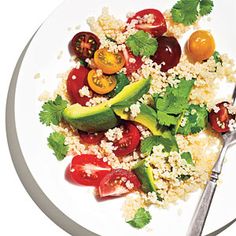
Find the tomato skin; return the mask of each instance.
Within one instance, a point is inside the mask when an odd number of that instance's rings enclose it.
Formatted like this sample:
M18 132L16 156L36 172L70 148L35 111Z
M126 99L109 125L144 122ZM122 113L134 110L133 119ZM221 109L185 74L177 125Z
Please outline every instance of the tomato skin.
M89 186L98 186L102 178L106 175L112 170L111 166L107 163L100 159L98 159L96 155L86 154L81 154L83 155L78 155L74 157L73 158L70 167L70 173L71 179L72 179L78 184Z
M71 102L74 104L74 103L78 103L83 106L87 105L86 104L90 99L90 98L83 96L85 97L81 97L79 93L79 91L83 86L88 85L87 80L87 78L89 71L88 69L82 66L81 65L79 69L75 68L72 69L68 76L67 83L66 82L67 87L67 91ZM75 80L74 78L75 76Z
M90 32L79 32L73 37L69 44L69 50L71 54L72 55L82 60L84 60L87 58L92 58L94 54L95 51L99 48L100 44L100 42L97 36Z
M108 49L104 48L97 50L94 55L94 61L97 67L102 70L105 74L109 74L110 75L115 73L121 70L125 64L125 60L122 52L114 53L108 51Z
M136 126L130 122L126 122L124 126L123 137L119 140L115 142L114 143L114 147L118 147L117 148L114 152L116 156L121 157L125 156L133 152L138 146L140 142L140 133Z
M209 59L213 54L215 51L215 42L213 37L210 32L203 30L197 30L199 31L195 31L190 37L187 43L186 47L188 56L195 61L201 61Z
M142 30L149 33L154 36L158 37L163 35L167 30L166 22L164 17L162 13L159 10L155 9L145 9L138 12L132 17L128 18L127 23L131 23L132 20L136 20L140 17L142 17L148 14L153 14L154 16L154 22L152 23L147 24L149 23L141 24L143 23L137 24L135 25L136 29L141 30Z
M131 75L132 73L137 71L142 65L143 63L142 58L141 56L137 56L133 55L131 51L127 48L126 47L123 51L124 56L125 60L125 64L126 70L127 75ZM135 63L130 62L130 59L135 59Z
M158 40L158 48L155 54L151 59L158 64L164 63L166 63L161 66L161 70L162 72L166 72L170 69L174 67L178 64L182 53L181 48L176 38L174 37L170 37L162 36L156 40Z
M96 70L91 70L88 75L88 82L89 86L92 90L98 94L102 94L100 95L106 94L110 92L115 88L117 83L116 79L114 75L107 75L101 74L103 75L97 75L97 74Z
M228 132L229 130L229 129L228 125L230 120L235 118L234 115L231 114L230 115L226 106L230 104L227 102L223 102L216 105L220 110L216 113L213 109L209 114L209 121L213 130L214 130L221 133Z
M130 171L122 169L114 169L103 178L100 183L98 187L98 193L101 198L108 197L117 197L128 193L132 191L137 190L139 189L141 185L138 179L134 173ZM133 184L133 189L128 189L125 184L127 180L128 181Z
M77 182L72 178L70 169L70 165L68 165L66 169L64 174L65 180L73 184L77 184Z
M79 134L80 138L80 142L86 144L96 145L100 143L103 138L105 137L104 132L94 133L88 133L80 131Z

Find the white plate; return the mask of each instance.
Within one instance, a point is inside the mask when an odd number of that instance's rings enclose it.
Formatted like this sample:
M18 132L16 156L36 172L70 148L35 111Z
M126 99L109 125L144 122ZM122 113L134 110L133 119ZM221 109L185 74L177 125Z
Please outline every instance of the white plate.
M136 230L123 221L121 209L124 198L115 199L109 201L97 202L93 195L93 189L88 187L80 187L72 185L64 180L64 171L71 159L68 158L59 163L47 146L47 138L51 130L41 125L39 121L38 114L41 108L41 104L38 100L39 95L45 90L53 92L56 88L59 82L56 75L67 70L71 67L70 57L67 48L68 42L77 31L67 29L70 27L74 29L79 24L82 30L89 30L85 20L90 16L98 16L101 12L102 7L108 6L113 15L125 20L125 14L130 11L134 12L146 8L156 8L163 11L171 7L176 1L145 0L145 2L140 0L126 0L123 6L120 1L96 0L96 2L86 1L66 0L46 21L37 32L30 45L23 60L18 79L15 98L15 112L16 128L20 146L28 168L39 186L45 194L61 211L75 222L89 230L100 235L143 235L173 235L180 236L185 235L201 191L193 193L186 202L180 201L175 205L171 205L167 211L152 207L151 212L153 219L149 225L143 230ZM236 160L233 156L234 147L228 152L228 161L225 165L222 177L223 183L218 187L205 228L205 233L210 233L236 217L236 194L234 180L236 176ZM206 21L203 28L211 30L215 38L218 51L227 53L236 60L236 32L231 28L236 19L236 4L234 0L222 1L216 0L211 22ZM33 79L36 73L41 73L41 80ZM62 59L56 58L63 50ZM222 88L223 94L227 88Z

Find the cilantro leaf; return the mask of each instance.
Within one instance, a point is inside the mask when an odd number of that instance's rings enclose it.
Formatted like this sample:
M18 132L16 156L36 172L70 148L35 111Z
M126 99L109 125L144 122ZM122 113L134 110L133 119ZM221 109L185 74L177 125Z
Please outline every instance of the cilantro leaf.
M219 52L217 51L215 51L213 55L214 59L216 63L221 63L222 64L223 63Z
M139 208L136 213L133 219L127 222L128 223L132 226L136 228L140 228L139 229L144 227L145 226L150 222L152 218L149 212L150 211L148 211L143 208Z
M116 43L116 42L117 41L112 38L106 35L107 36L105 36L108 41Z
M214 4L212 0L201 0L200 3L200 10L199 12L201 16L204 16L210 14L214 6Z
M134 34L129 36L127 40L126 41L126 45L131 49L132 53L136 56L147 56L145 57L153 56L157 50L158 44L157 39L151 37L149 33L142 31L144 30L139 30Z
M190 80L182 79L178 84L178 86L176 87L169 87L166 89L166 93L168 94L172 93L174 96L181 97L188 99L191 91L195 82L195 79Z
M116 85L115 89L108 94L109 97L113 97L119 93L124 87L130 83L130 82L126 75L122 72L123 73L120 73L115 76L117 81L117 85Z
M193 105L193 104L189 106L189 107L184 113L182 117L180 118L181 120L184 119L186 120L185 124L183 127L179 126L176 131L179 134L187 135L190 134L194 134L199 132L205 128L207 126L208 112L206 108L207 107L202 107L198 105ZM182 123L182 121L179 122Z
M178 23L182 23L185 25L190 25L197 21L198 13L197 6L198 8L199 0L179 0L173 7L171 11L172 17L174 22Z
M62 118L62 114L64 110L67 106L67 101L63 100L61 96L57 95L56 99L54 101L50 100L44 103L42 107L42 111L39 114L40 122L45 125L48 126L51 124L58 125Z
M178 176L177 179L184 181L189 179L191 176L190 175L186 175L182 174Z
M173 115L170 115L162 111L157 111L157 119L159 124L161 125L168 126L172 125L176 125L179 117L177 115L177 117Z
M48 147L52 149L54 152L54 154L59 161L64 159L67 153L69 148L68 145L65 145L65 137L61 134L57 132L52 132L54 133L51 133L47 140L48 140Z
M196 22L199 15L204 16L210 14L212 10L214 5L212 0L180 0L172 7L171 12L173 21L177 23L181 23L187 26L188 25L190 25Z
M150 155L154 146L163 145L166 152L177 151L178 151L178 147L174 136L173 136L170 138L165 138L161 136L150 136L141 141L141 149L140 147L141 153L142 153L146 155Z
M187 160L185 161L189 164L193 164L192 165L194 164L192 158L192 156L190 152L184 152L181 154L181 158Z
M182 97L178 97L174 95L172 93L162 98L157 99L156 105L157 109L158 110L162 111L168 114L172 114L176 115L179 114L188 107L188 101L186 98Z
M166 92L163 97L159 96L155 96L157 113L157 119L159 123L160 124L166 126L177 125L178 123L179 118L180 114L186 110L189 106L188 101L189 95L191 91L194 84L195 80L188 80L182 79L179 83L177 87L173 87L169 86L166 90Z

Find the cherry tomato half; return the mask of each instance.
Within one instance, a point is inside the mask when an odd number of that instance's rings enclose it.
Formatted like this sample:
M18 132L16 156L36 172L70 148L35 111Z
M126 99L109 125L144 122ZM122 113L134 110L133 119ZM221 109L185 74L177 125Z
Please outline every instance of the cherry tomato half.
M197 61L201 61L206 60L212 56L215 51L215 42L213 37L210 32L203 30L198 30L193 33L188 40L186 50L187 48L187 53L193 60Z
M117 169L113 170L104 177L101 181L98 187L98 192L100 197L106 197L110 196L117 197L135 190L139 189L141 185L138 179L135 174L130 171L129 171L122 169Z
M67 81L67 91L71 102L74 103L79 103L79 104L84 106L90 99L90 98L85 96L83 97L80 96L79 91L83 86L88 86L87 78L89 71L88 69L82 66L81 65L79 69L75 68L73 68L69 74ZM92 97L92 94L91 95Z
M133 124L129 122L126 122L124 126L123 137L119 140L115 142L114 141L114 146L118 148L114 151L114 152L116 156L121 157L125 156L133 152L138 146L140 142L140 133L136 126Z
M125 60L122 52L114 53L108 51L108 49L104 48L97 50L94 55L94 61L97 67L102 70L105 74L113 74L121 70L125 64Z
M131 51L127 48L123 50L123 52L125 60L125 64L127 75L131 75L134 71L135 72L142 66L143 62L141 57L139 56L137 56L133 55Z
M165 72L174 67L178 64L181 56L181 48L176 38L174 37L169 37L163 36L159 38L158 39L158 48L155 54L151 59L158 64L159 64L163 63L161 69L161 71Z
M117 83L116 79L114 75L107 75L101 74L103 75L97 75L97 74L96 70L91 70L88 75L88 83L90 88L95 92L102 95L110 92L115 88Z
M95 155L85 154L81 154L83 155L78 155L73 158L70 167L70 171L71 179L73 179L76 183L89 186L98 186L102 178L109 173L112 169L110 165L102 160L97 158Z
M89 133L80 131L79 134L81 143L95 145L100 143L101 141L105 136L103 132L95 133Z
M141 30L142 30L151 34L154 36L158 37L163 35L167 30L166 22L164 17L162 13L159 10L155 9L146 9L136 13L133 17L128 18L127 23L131 23L132 20L139 20L140 23L139 23L135 25L136 29ZM145 22L140 22L140 19L143 19L145 15L148 15L153 16L153 22L149 23L144 21Z
M209 117L209 121L211 125L214 130L221 133L228 132L229 130L228 124L231 119L234 119L234 117L231 113L230 115L227 106L230 104L227 102L223 102L218 104L215 106L219 108L219 110L220 111L216 112L213 110L210 112Z
M92 33L88 32L79 32L73 37L69 44L69 50L71 54L71 55L75 55L78 58L82 60L84 60L87 58L92 58L94 55L95 51L99 48L100 44L100 42L97 36Z

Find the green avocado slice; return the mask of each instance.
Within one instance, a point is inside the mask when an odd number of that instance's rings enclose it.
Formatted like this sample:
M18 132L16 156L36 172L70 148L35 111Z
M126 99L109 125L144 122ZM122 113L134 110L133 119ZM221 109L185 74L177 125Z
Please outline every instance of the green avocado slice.
M162 132L159 127L157 121L156 114L155 110L147 105L141 103L140 106L140 112L133 120L138 123L146 127L147 128L151 131L153 135L157 135L158 136L162 134ZM116 106L112 106L112 108L116 115L125 120L130 120L130 117L128 113L126 112L124 107L120 107L115 105Z
M158 201L159 200L160 202L162 199L157 192L157 190L154 183L153 170L151 166L147 163L145 159L136 164L132 169L140 181L141 183L141 187L144 193L152 192L156 192Z
M112 105L117 104L125 103L130 105L138 101L143 95L143 94L147 93L150 87L150 79L142 79L138 81L128 85L123 88L121 92L111 99L96 106L92 107L85 107L78 104L71 105L64 110L63 115L64 120L77 129L87 132L97 132L104 131L117 126L119 122L119 118L115 114L111 107Z
M85 132L92 132L90 133L104 131L114 127L118 125L119 121L112 109L107 106L108 105L102 104L101 104L95 107L85 107L78 104L75 104L65 109L63 116L66 121L75 128Z

